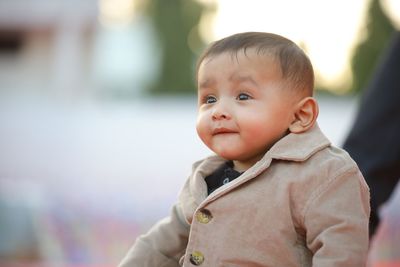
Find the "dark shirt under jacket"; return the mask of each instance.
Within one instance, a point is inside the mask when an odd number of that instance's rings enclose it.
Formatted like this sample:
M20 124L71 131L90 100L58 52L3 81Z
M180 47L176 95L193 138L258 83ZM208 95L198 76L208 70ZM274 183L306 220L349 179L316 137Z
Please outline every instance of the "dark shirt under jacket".
M233 163L232 161L228 161L222 165L215 171L210 175L205 178L208 190L208 195L209 195L214 191L223 185L226 184L235 179L241 175L241 173L233 169Z

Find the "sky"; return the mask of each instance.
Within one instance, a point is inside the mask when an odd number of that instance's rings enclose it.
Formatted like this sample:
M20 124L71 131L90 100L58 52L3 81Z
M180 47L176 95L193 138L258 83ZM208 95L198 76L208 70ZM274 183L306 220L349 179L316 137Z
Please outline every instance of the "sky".
M213 27L203 26L213 31L203 34L214 39L218 39L237 32L248 31L265 31L280 34L294 41L305 49L313 63L319 83L331 87L345 87L350 81L348 61L355 39L361 27L361 22L365 13L366 5L366 0L338 1L329 1L307 0L300 1L286 0L266 0L262 1L256 0L237 1L225 0L219 0L217 12L214 18L209 21Z
M349 61L354 48L363 33L363 25L369 1L365 0L342 0L330 1L308 0L297 1L293 0L217 0L217 13L206 15L200 26L204 37L209 41L216 40L234 33L246 31L265 31L280 34L294 41L306 50L315 68L317 81L320 85L330 87L337 90L347 87L351 82L351 73ZM382 0L382 4L389 15L398 17L400 13L400 0ZM211 2L206 0L202 2Z

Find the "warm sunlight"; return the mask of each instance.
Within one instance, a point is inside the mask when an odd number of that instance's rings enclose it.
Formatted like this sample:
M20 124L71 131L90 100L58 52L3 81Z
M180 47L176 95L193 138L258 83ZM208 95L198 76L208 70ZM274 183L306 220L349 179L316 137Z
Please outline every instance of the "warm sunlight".
M284 0L279 1L269 0L260 1L256 0L218 0L217 5L217 13L213 20L213 32L207 34L213 40L238 32L247 31L266 31L281 34L291 39L306 49L315 67L319 85L328 86L340 90L350 83L349 56L354 45L354 41L360 31L361 21L365 13L367 0L357 0L347 1L343 0L331 1L306 0L302 1Z
M129 23L132 19L134 15L135 7L135 0L99 0L99 4L100 20L103 24L111 24L116 22L121 23Z

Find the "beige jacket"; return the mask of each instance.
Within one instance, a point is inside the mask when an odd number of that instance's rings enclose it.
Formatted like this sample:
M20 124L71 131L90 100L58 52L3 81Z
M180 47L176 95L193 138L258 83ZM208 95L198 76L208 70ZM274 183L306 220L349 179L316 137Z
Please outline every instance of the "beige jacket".
M235 180L221 187L208 196L204 178L215 170L224 160L214 155L193 165L193 172L182 189L178 202L174 207L170 216L157 224L146 235L139 237L134 245L120 265L122 267L152 267L201 266L216 267L223 266L280 267L303 266L331 267L336 266L365 266L368 245L369 197L369 190L359 169L347 153L340 149L333 147L316 125L313 129L303 134L289 134L274 145L261 160Z

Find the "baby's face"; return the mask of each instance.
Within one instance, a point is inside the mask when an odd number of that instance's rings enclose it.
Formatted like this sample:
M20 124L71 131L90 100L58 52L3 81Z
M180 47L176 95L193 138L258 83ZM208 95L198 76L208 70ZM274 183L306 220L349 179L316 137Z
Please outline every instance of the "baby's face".
M291 90L284 87L280 66L271 57L258 55L250 49L245 53L239 52L236 57L228 53L224 53L211 58L207 58L201 63L198 73L198 106L197 131L199 136L206 145L217 154L226 159L234 161L235 165L244 170L250 167L261 158L270 147L287 133L289 126L294 120L294 108L296 98Z

